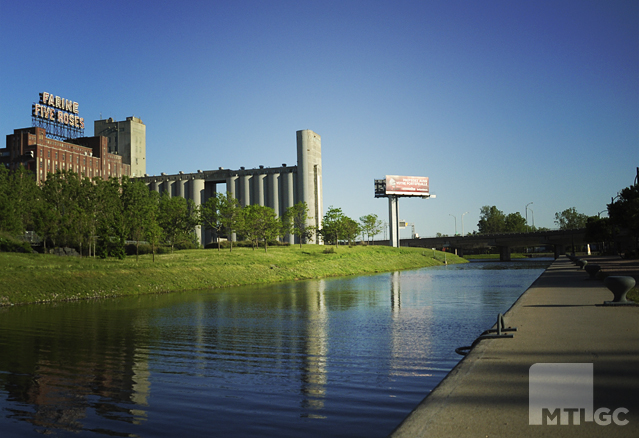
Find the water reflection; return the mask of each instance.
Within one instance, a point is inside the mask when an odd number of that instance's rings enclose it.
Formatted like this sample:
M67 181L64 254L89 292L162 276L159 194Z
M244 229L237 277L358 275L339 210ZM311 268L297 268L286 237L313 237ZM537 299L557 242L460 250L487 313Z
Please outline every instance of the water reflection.
M5 308L0 309L0 399L2 436L58 435L173 436L187 432L194 436L301 436L385 436L458 361L453 348L468 344L542 272L541 268L517 270L485 269L475 263L470 265L341 279L335 279L197 293L193 292L99 301Z
M106 419L135 424L145 417L141 408L145 405L149 387L148 361L137 354L138 346L147 342L144 336L130 337L132 321L127 318L128 313L110 313L108 318L95 319L90 307L82 306L85 312L78 312L77 305L59 305L61 306L24 307L3 309L1 315L1 329L0 382L10 404L4 407L11 419L23 420L33 425L38 433L49 433L56 430L76 432L84 429L83 422L89 415L89 410Z

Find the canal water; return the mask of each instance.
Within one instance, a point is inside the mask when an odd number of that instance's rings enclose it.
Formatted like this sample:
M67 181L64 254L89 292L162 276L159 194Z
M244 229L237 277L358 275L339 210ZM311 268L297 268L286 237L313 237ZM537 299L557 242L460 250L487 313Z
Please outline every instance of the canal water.
M480 262L376 275L219 290L43 305L0 307L0 437L58 436L87 437L107 436L134 437L216 436L225 437L386 437L461 359L454 348L469 345L482 331L493 325L499 312L504 313L549 264L550 260L513 262Z

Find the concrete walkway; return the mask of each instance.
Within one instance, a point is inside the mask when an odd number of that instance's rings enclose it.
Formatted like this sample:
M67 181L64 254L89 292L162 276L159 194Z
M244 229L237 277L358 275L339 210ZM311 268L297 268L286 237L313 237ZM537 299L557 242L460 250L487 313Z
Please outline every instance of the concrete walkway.
M518 328L513 339L482 340L417 407L392 434L392 438L441 437L639 437L639 307L599 306L605 301L612 300L613 294L598 280L591 280L586 272L578 268L564 256L553 263L521 297L505 315L505 325ZM529 369L535 363L592 363L594 368L594 409L605 407L612 411L622 407L628 409L618 419L630 421L623 426L612 423L606 426L582 421L580 425L529 425ZM639 262L624 262L616 258L591 258L588 262L600 264L603 270L615 275L631 275L639 280Z

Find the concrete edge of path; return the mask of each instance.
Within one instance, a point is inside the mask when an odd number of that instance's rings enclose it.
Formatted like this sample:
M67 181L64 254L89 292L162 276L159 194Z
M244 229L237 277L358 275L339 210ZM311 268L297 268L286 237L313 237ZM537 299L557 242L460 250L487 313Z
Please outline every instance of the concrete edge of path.
M463 377L471 373L478 362L492 343L501 341L483 340L473 347L470 351L418 405L396 428L388 437L393 438L413 438L419 436L423 436L427 427L448 405L449 397L457 387L463 383ZM510 312L520 304L524 296L539 281L540 275L529 287L512 305L504 314L505 325L508 326L507 318ZM496 329L496 324L490 328Z
M505 325L520 326L513 343L506 340L481 340L417 406L389 436L393 438L428 436L480 436L515 436L544 436L551 431L543 429L529 429L528 408L528 370L531 364L539 362L594 362L601 383L595 382L595 391L603 389L609 395L604 401L614 407L615 400L610 401L610 394L623 396L623 405L636 410L637 405L632 396L638 388L637 369L639 315L637 306L622 308L601 307L600 303L613 297L601 281L589 279L587 273L577 268L564 256L550 265L513 304L505 314ZM608 275L624 275L639 276L639 261L626 262L616 258L599 258ZM600 436L601 429L559 428L562 436ZM505 413L504 421L494 421L496 412ZM624 436L632 430L637 430L633 427L616 430ZM505 376L502 372L516 369L516 374ZM551 338L553 333L562 333L558 339ZM617 327L612 330L601 330L601 327ZM553 339L552 343L546 344L544 339ZM608 428L606 434L614 431Z

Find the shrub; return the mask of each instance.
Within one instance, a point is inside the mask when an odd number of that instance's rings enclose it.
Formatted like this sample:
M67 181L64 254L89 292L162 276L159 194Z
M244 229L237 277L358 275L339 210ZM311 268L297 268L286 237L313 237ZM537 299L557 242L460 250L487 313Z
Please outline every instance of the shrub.
M17 238L12 236L5 233L0 233L0 252L14 252L29 253L33 252L30 244Z

